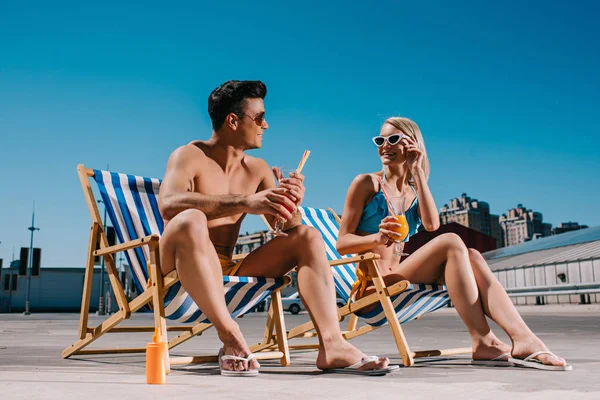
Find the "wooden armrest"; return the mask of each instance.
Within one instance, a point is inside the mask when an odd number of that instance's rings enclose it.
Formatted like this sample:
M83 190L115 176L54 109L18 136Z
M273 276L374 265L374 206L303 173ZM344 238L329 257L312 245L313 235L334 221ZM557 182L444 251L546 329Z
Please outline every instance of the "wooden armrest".
M410 282L406 280L402 280L384 288L385 291L387 296L392 296L407 290L410 285Z
M155 241L158 242L159 236L154 234L145 237L130 241L120 244L102 248L93 252L94 256L103 256L109 254L113 254L118 252L127 250L151 243Z
M362 298L358 300L354 301L340 309L346 312L356 312L363 308L364 308L380 301L379 300L377 293L371 293L371 294ZM404 280L384 288L385 294L389 297L395 295L404 291L410 286L410 281Z
M94 177L95 174L93 169L89 168L85 168L83 164L78 164L78 171L80 168L85 171L85 174L89 177Z
M341 265L358 262L364 261L375 260L380 259L380 255L372 253L369 252L362 255L359 255L348 258L339 259L337 260L333 260L329 262L330 266L334 266Z

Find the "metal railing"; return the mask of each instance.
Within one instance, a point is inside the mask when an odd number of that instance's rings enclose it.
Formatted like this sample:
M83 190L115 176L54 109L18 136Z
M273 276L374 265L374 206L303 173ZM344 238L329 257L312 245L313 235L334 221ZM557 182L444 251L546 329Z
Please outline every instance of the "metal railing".
M510 297L542 296L557 295L576 295L595 294L600 293L600 285L599 281L594 283L583 283L559 285L541 286L535 286L515 288L505 288L506 291Z

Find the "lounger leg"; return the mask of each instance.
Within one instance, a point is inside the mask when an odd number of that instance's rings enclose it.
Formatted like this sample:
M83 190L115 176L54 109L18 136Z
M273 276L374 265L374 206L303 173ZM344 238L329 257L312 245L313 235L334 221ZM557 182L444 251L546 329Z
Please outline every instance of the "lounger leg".
M158 243L153 241L150 245L150 260L148 264L152 280L152 291L154 318L155 327L159 328L164 341L168 342L163 296L163 277L160 268L160 259L158 253ZM169 352L168 345L164 361L167 375L170 371Z
M347 330L348 332L352 332L356 330L357 326L358 318L355 314L351 314L350 317Z
M408 367L414 365L414 360L405 337L402 329L398 320L392 303L387 293L384 282L379 272L379 270L375 261L368 262L369 273L372 277L375 287L377 291L377 295L383 308L386 317L393 334L398 350L404 366Z
M94 258L93 253L98 240L99 226L96 222L92 222L90 229L91 229L88 247L88 254L85 273L84 284L82 295L82 299L80 315L79 339L85 339L87 333L89 309L92 286L93 282L94 264Z
M276 336L274 333L275 325L274 316L274 308L275 307L271 306L268 312L268 314L264 334L261 342L250 346L249 348L251 352L255 353L273 349L277 345Z
M273 331L275 327L274 312L275 307L271 306L269 310L268 314L265 330L262 342L258 345L274 344L275 343ZM271 305L275 300L271 294L271 296Z
M281 291L275 291L271 296L271 306L273 310L273 318L276 330L277 338L277 343L279 351L283 353L283 357L281 359L281 366L288 366L290 363L289 347L288 346L287 335L283 313L283 309L281 301Z
M125 351L116 349L81 350L96 340L105 333L108 333L121 322L130 317L122 309L106 319L96 327L87 329L87 333L84 339L80 339L65 349L62 353L62 358L67 358L73 355L86 354L109 354L123 352ZM128 308L133 312L137 311L152 300L152 296L150 291L146 291L133 300L128 304ZM127 351L125 352L138 352L138 349L128 349L134 351Z
M394 311L393 306L389 298L386 297L382 299L382 303L385 313L387 319L389 323L391 329L401 358L404 366L409 367L414 365L414 360L405 337L402 329ZM386 307L385 303L390 304Z

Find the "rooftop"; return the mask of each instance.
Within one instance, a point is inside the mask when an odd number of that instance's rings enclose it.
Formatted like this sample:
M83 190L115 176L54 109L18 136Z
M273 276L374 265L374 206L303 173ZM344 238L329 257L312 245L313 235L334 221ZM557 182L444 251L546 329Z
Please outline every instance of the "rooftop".
M557 247L538 251L534 251L500 258L496 258L488 261L490 268L494 271L533 266L555 264L580 261L594 259L600 259L600 239L596 241L576 244L568 246Z
M596 226L576 231L573 231L529 241L521 244L497 249L483 254L484 258L491 264L496 259L527 253L537 252L543 250L553 249L570 246L577 244L600 241L600 226Z

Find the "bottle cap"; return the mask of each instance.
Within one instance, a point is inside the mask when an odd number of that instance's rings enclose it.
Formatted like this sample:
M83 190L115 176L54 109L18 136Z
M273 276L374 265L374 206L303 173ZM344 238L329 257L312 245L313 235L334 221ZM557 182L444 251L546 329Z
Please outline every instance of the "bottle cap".
M154 334L152 338L152 341L155 343L159 343L163 342L161 333L159 328L155 328L155 330Z

